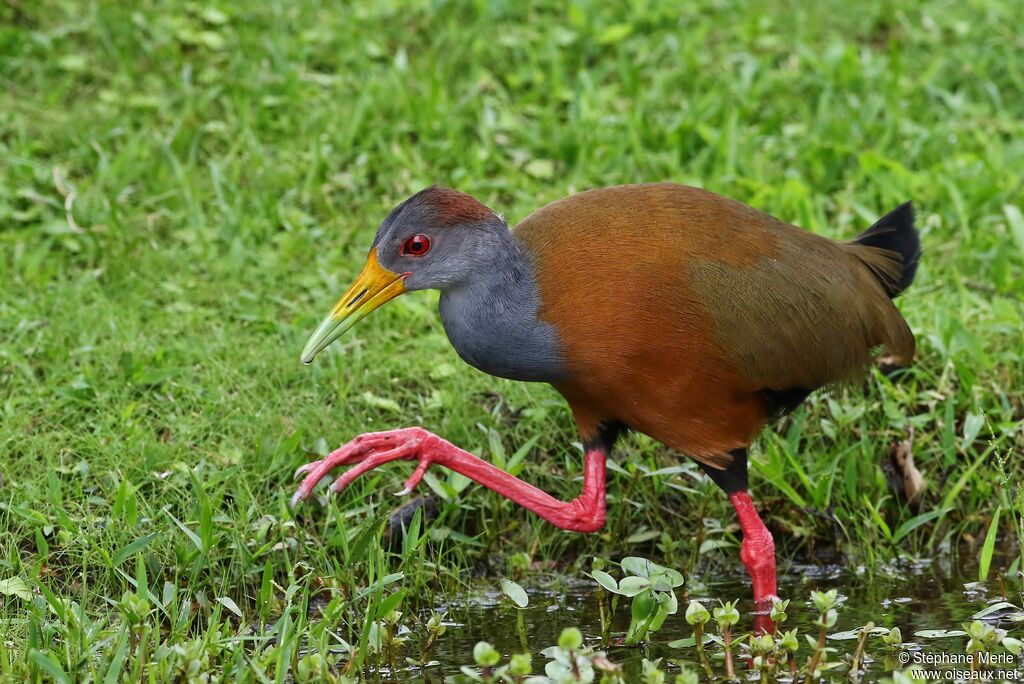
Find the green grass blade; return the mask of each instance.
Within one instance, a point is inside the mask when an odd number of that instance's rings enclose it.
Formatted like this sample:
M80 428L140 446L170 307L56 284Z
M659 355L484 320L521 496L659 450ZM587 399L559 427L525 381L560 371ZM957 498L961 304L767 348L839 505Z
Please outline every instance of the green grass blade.
M998 532L1001 508L996 508L987 532L983 545L979 563L979 581L986 581L988 577L994 550L995 543Z
M116 567L120 565L126 560L147 546L157 537L157 533L154 532L138 538L132 542L119 549L113 556L111 561L112 567Z
M946 514L949 509L937 509L915 516L904 522L892 533L892 542L897 543L910 533L919 527Z
M30 655L30 660L51 677L58 684L72 684L71 678L66 674L52 654L44 653L35 649Z

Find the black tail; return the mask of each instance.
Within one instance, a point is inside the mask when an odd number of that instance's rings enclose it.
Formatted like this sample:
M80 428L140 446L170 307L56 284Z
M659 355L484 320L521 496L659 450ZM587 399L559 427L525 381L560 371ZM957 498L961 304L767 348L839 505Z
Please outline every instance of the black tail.
M854 240L854 244L870 247L894 253L900 257L901 267L896 277L886 269L873 269L885 288L890 297L894 298L903 292L912 282L915 276L921 252L918 232L914 226L914 211L912 203L908 201L887 214Z

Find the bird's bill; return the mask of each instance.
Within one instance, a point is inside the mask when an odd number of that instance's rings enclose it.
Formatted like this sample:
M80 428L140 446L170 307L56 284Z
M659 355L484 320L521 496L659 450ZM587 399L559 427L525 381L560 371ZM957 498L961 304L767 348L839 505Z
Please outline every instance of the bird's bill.
M405 292L404 277L389 270L380 265L374 248L370 253L362 271L351 286L339 300L309 339L302 352L301 361L305 364L311 363L315 356L363 318L385 303Z

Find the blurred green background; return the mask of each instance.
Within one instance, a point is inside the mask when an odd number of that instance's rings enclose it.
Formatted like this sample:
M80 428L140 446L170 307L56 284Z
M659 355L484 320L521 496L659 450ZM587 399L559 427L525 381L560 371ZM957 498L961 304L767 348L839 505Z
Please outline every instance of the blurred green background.
M32 610L24 591L73 597L92 618L107 614L143 566L153 583L171 581L187 597L229 595L251 621L268 571L281 586L343 575L356 587L366 572L341 552L373 516L386 513L409 468L399 464L373 473L326 509L307 504L294 520L286 507L294 467L363 431L420 424L566 499L576 494L581 461L568 411L551 388L494 380L462 364L444 338L432 293L403 297L361 324L307 369L297 362L304 340L359 268L377 226L393 205L428 184L445 184L472 194L514 222L551 200L595 186L667 180L703 186L830 237L849 238L904 200L915 200L924 249L918 280L898 303L919 339L919 364L895 383L876 373L862 386L818 397L763 439L753 454L753 490L766 505L783 561L837 551L861 561L976 551L999 509L1001 548L1016 547L1018 459L996 464L1024 442L1024 214L1024 8L1016 1L843 2L489 2L257 3L3 1L0 5L0 461L0 578L17 578L28 589L6 595L7 668L21 667ZM728 504L687 463L636 436L615 457L607 532L592 537L564 534L483 490L436 471L429 484L443 498L430 552L393 558L424 601L517 550L570 565L595 553L644 553L681 567L742 573ZM887 485L881 465L913 426L915 459L928 484L920 509L908 507ZM1002 571L1020 566L1016 550L997 563ZM338 618L355 630L363 613ZM699 541L717 539L698 559Z

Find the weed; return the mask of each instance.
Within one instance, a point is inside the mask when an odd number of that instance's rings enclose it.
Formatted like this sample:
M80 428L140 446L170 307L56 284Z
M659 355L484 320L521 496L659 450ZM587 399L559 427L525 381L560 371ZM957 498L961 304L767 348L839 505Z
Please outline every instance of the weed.
M604 570L594 569L591 575L603 589L613 594L631 598L631 622L625 638L625 645L635 645L646 639L648 635L660 629L668 616L677 613L678 603L674 590L685 582L683 576L678 572L638 557L625 557L619 564L625 575L622 579L617 581Z

